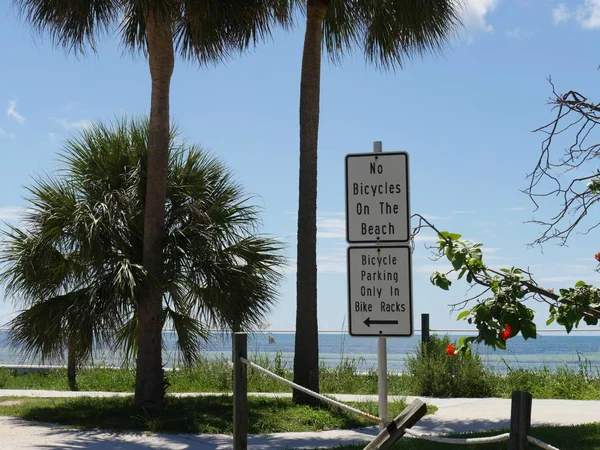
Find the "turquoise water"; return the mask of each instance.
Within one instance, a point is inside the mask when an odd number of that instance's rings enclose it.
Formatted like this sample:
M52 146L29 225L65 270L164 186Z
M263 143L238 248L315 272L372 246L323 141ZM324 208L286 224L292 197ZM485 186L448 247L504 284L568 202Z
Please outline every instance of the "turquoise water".
M600 336L562 335L541 335L535 340L526 341L519 336L509 340L506 351L494 350L483 345L477 349L486 366L498 371L506 371L505 362L514 368L519 367L529 368L546 366L553 368L560 366L577 367L581 358L587 358L593 367L600 366ZM321 361L328 366L336 366L345 358L355 359L361 372L377 367L377 338L355 338L345 334L319 334L319 348ZM279 351L282 355L282 361L292 367L294 340L294 334L271 334L275 341L269 344L269 334L250 334L248 341L248 350L250 354L257 353L268 356L272 360ZM388 356L388 370L398 372L403 370L406 356L413 354L420 338L419 334L409 338L387 338ZM208 358L231 357L231 339L229 335L216 334L201 348ZM25 360L13 349L6 346L6 332L0 331L0 364L29 364L36 361ZM178 363L173 334L165 333L164 361L168 368ZM95 362L107 365L120 365L120 358L116 355L106 352L96 352ZM48 363L61 364L61 360Z

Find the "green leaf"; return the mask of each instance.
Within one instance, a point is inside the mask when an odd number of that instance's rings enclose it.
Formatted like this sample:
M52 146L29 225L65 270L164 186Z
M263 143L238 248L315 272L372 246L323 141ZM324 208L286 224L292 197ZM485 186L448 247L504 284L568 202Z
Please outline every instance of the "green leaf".
M470 253L470 257L476 260L481 261L483 256L483 254L480 248L472 248L469 253Z
M548 326L554 322L555 321L555 317L553 316L549 318L546 322L546 326Z
M586 286L586 285L585 281L579 280L581 281L578 281L575 285L575 287L579 287Z
M441 233L440 231L440 237L448 239L452 241L456 241L461 238L461 234L451 233L446 231L442 231Z
M530 320L526 320L521 322L521 332L525 340L530 339L528 338L536 339L537 333L536 324L532 321Z
M445 274L439 272L435 272L431 275L430 279L431 283L436 286L440 287L440 288L445 290L449 290L450 285L452 284L450 280L449 281Z
M461 251L462 252L455 253L451 259L452 267L456 270L460 269L464 264L466 259L466 254Z
M457 317L457 320L459 320L463 319L468 316L471 312L470 310L464 310L466 311L462 311Z
M584 316L584 322L588 325L593 326L598 324L598 319L594 317L586 316Z

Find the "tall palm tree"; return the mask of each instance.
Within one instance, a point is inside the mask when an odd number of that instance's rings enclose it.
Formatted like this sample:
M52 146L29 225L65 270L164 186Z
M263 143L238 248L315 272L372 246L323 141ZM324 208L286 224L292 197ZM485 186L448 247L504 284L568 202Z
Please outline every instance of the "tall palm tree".
M306 0L306 28L302 60L300 94L300 145L297 262L297 298L294 364L294 381L314 391L319 392L319 367L317 309L316 219L317 213L317 157L319 118L321 62L323 46L333 61L337 61L356 44L363 52L368 62L384 69L402 67L406 59L441 49L460 23L458 12L459 2L455 0ZM294 389L294 401L302 403L315 403L314 399Z
M66 166L57 176L39 179L30 189L29 205L22 228L9 227L0 256L0 264L5 268L0 278L24 309L10 323L10 341L27 356L39 356L44 360L60 358L66 345L69 350L70 383L75 384L74 365L87 360L96 346L107 346L123 350L126 357L135 354L140 322L139 312L146 272L142 265L144 215L144 195L148 174L148 137L150 128L148 120L123 120L111 127L99 124L66 143L62 158ZM162 273L160 327L171 326L177 335L177 344L183 363L192 364L199 359L200 340L206 338L210 327L247 328L260 324L276 298L275 289L280 278L278 268L283 262L279 242L255 234L259 216L225 166L195 146L178 142L173 131L169 138L165 227L165 262Z
M177 51L182 58L196 60L203 65L219 62L270 34L271 28L275 23L290 24L291 3L296 0L43 0L12 0L26 18L37 30L47 30L57 44L69 50L83 52L87 46L95 50L96 39L103 33L117 26L124 45L133 51L142 51L148 58L152 84L148 145L148 183L146 187L144 232L142 262L148 276L138 309L139 325L139 350L137 360L135 399L137 404L150 408L163 406L164 391L161 352L161 292L163 264L165 200L169 127L170 83Z

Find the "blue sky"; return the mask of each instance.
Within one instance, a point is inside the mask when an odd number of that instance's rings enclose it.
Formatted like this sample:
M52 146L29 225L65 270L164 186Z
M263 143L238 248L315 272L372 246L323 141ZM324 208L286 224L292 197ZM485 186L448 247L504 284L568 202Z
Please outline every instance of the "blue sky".
M542 251L525 247L542 231L525 220L548 217L560 204L551 201L534 214L532 202L520 191L528 185L525 177L537 160L543 135L531 132L554 117L547 103L552 91L546 77L551 76L559 91L575 89L593 97L599 76L600 0L468 0L464 18L467 30L440 55L417 58L395 73L382 73L366 65L359 50L338 65L323 64L319 162L319 325L322 330L341 329L347 311L344 224L344 154L371 151L373 141L382 140L384 150L410 152L411 211L429 216L437 226L484 243L489 264L529 267L545 287L572 285L577 279L600 282L593 256L600 248L593 246L594 234L573 237L568 248L547 244ZM277 31L268 43L216 67L204 68L177 60L172 86L172 114L186 137L222 157L263 210L264 231L286 240L291 266L280 289L281 299L268 320L272 329L293 329L295 321L295 275L294 270L298 157L298 105L303 23L291 32ZM1 1L0 12L0 57L3 61L0 92L0 219L14 222L24 203L24 188L34 176L57 169L56 153L65 139L97 120L110 120L122 114L142 114L149 110L150 82L146 61L123 51L115 37L104 37L97 53L78 58L53 47L47 35L36 35L16 17L9 1ZM429 275L436 267L423 245L431 234L423 233L414 255L414 313L430 312L432 328L461 327L447 305L465 298L466 286L457 285L448 293L429 284ZM8 301L0 305L0 325L11 318L14 307Z

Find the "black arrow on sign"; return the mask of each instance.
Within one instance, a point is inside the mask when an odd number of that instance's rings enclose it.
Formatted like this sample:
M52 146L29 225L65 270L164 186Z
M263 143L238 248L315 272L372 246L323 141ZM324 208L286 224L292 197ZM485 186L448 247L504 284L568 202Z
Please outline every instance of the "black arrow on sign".
M371 324L376 325L396 325L398 324L398 320L372 320L368 317L363 323L369 327L370 327Z

